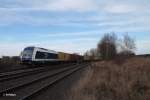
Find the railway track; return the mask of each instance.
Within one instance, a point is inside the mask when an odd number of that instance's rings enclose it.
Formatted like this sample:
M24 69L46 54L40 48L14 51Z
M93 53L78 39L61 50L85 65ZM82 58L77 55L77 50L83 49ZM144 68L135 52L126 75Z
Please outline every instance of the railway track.
M87 63L83 63L83 64L70 65L70 67L65 67L53 70L45 71L36 74L28 75L30 76L19 77L15 79L11 80L3 81L0 82L0 100L6 100L6 98L12 100L28 100L34 96L38 94L40 95L40 92L44 90L46 88L50 86L55 84L57 82L70 75L76 71L79 70L84 67L87 66ZM8 97L10 96L14 95L13 96L15 97Z
M73 65L74 63L70 64L64 64L60 66L61 65L51 66L52 67L49 66L45 67L47 66L43 67L33 68L24 69L23 71L23 69L15 71L7 72L4 73L0 73L0 82L5 81L16 78L21 77L28 75L34 74L42 72L47 71L54 69L56 69L62 67L66 67L70 65Z

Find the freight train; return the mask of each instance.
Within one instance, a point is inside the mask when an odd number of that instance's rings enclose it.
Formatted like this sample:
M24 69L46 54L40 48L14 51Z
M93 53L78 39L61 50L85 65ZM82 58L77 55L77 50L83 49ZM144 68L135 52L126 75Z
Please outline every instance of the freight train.
M66 62L78 62L83 60L83 56L76 54L71 54L62 52L58 52L51 50L46 49L37 47L26 47L21 53L20 57L22 62L25 63L49 63L47 62L51 63Z

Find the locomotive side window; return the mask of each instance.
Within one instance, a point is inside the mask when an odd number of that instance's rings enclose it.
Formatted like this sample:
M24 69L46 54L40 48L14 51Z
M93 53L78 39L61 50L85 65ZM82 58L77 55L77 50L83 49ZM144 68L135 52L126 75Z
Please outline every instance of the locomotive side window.
M45 54L46 53L37 51L36 54L35 58L38 59L45 59Z
M41 52L37 51L35 58L38 59L57 59L58 57L58 55L56 54L44 52Z
M48 53L48 59L58 59L58 55L56 54Z

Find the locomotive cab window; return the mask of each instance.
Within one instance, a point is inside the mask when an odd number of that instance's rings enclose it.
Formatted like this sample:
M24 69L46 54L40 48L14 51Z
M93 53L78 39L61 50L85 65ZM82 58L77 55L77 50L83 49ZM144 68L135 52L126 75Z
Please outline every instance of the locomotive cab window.
M32 57L33 52L34 48L30 47L29 48L25 48L23 53L22 54L23 57Z

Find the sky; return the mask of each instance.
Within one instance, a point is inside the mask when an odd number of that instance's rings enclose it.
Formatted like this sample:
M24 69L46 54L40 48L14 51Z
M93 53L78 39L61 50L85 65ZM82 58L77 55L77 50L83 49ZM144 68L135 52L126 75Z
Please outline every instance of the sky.
M115 32L120 38L123 34L127 33L136 40L136 47L137 45L136 54L143 54L150 53L150 0L90 0L0 0L0 56L14 56L19 55L24 48L28 46L36 46L45 48L57 51L62 51L70 53L77 53L82 54L91 48L95 48L98 42L105 33Z

